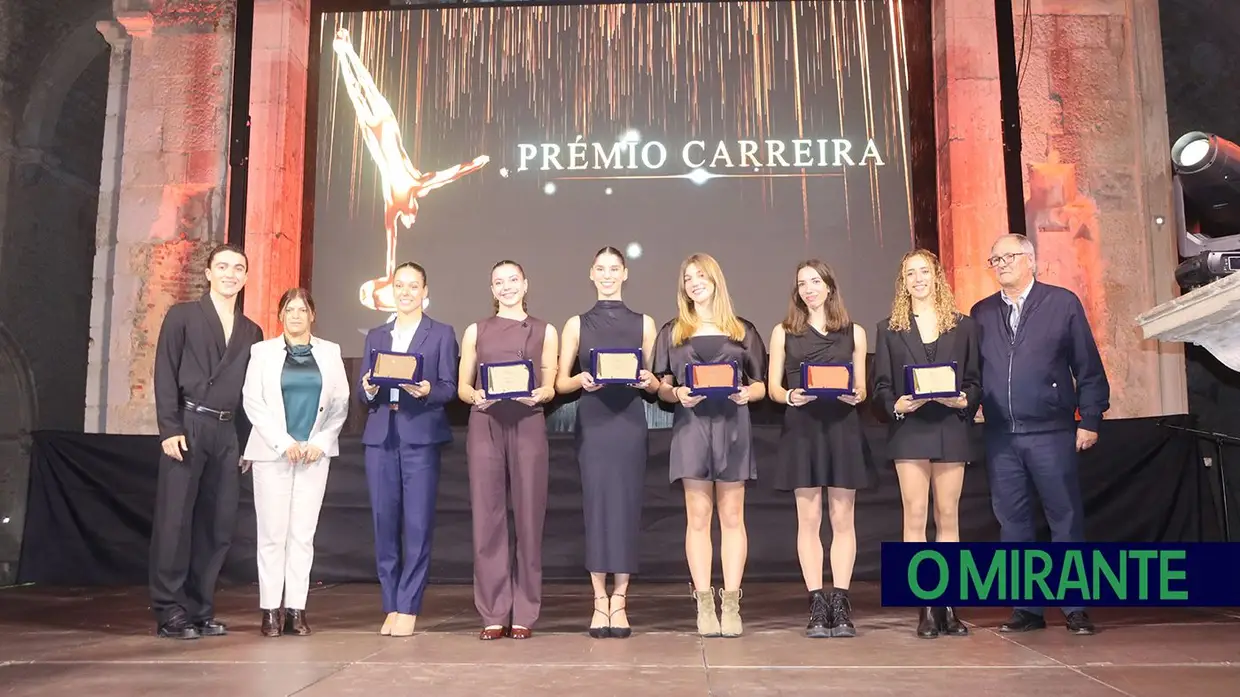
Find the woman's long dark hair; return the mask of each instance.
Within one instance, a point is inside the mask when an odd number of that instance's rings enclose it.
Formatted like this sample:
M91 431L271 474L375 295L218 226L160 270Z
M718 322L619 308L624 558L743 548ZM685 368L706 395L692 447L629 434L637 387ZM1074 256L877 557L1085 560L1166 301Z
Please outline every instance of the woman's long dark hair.
M785 333L798 336L804 333L809 323L809 310L800 296L796 279L802 269L811 268L821 277L829 291L823 307L826 321L826 332L838 331L849 325L850 317L844 305L834 273L826 263L817 259L809 259L799 264L794 275L794 281L787 315L783 323Z

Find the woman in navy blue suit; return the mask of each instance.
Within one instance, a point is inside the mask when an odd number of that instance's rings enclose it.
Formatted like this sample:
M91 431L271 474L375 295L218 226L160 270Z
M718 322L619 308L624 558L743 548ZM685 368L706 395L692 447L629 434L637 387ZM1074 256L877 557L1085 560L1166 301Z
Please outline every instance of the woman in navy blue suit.
M410 261L396 268L391 280L398 313L393 321L371 330L366 337L359 396L369 410L362 441L365 448L365 466L373 514L377 568L386 618L379 633L394 636L412 635L428 578L441 447L453 440L443 406L456 397L459 348L454 328L424 315L423 308L428 291L426 270ZM385 389L371 383L374 350L422 355L423 363L422 382Z

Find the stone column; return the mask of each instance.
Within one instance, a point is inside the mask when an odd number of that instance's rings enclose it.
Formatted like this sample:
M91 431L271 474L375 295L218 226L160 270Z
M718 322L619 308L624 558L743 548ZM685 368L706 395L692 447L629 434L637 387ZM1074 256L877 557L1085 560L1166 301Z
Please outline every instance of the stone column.
M276 336L280 330L276 315L278 298L286 290L300 284L303 205L310 10L308 0L256 0L250 107L251 124L245 245L251 269L245 297L245 312L263 328L266 336Z
M1177 260L1173 217L1169 143L1157 0L1032 0L1030 17L1023 16L1018 3L1015 25L1022 122L1022 151L1027 229L1038 248L1039 279L1071 289L1081 297L1093 326L1112 386L1111 418L1127 418L1187 412L1188 406L1183 347L1142 338L1136 326L1137 315L1178 295L1173 273Z
M1000 105L1000 90L994 0L934 0L932 25L937 125L940 251L961 310L967 313L974 302L994 291L994 279L985 262L995 237L1008 231Z
M112 274L116 263L118 211L119 207L122 153L121 146L124 135L124 107L127 102L131 47L131 37L120 21L98 21L97 28L111 48L109 67L109 89L106 105L100 187L97 216L96 251L94 266L91 315L85 414L84 424L86 432L105 432L107 419L108 369L111 355L111 311L114 287Z
M136 434L156 433L152 383L154 350L163 316L172 304L198 297L205 290L204 257L210 246L226 239L225 220L229 116L234 38L235 0L167 0L157 5L145 0L117 0L116 16L130 40L128 71L113 65L109 98L109 133L101 184L106 202L101 199L92 326L88 431Z

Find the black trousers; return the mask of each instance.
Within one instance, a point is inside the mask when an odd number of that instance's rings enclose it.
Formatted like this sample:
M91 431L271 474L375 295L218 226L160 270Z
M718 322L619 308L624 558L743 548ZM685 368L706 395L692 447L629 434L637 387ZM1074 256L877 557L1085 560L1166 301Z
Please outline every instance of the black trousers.
M149 583L152 609L160 623L183 620L194 623L213 618L215 586L233 539L239 502L240 449L236 427L233 422L222 422L208 415L185 413L187 452L182 453L183 461L177 461L164 454L160 456L156 500L150 550Z

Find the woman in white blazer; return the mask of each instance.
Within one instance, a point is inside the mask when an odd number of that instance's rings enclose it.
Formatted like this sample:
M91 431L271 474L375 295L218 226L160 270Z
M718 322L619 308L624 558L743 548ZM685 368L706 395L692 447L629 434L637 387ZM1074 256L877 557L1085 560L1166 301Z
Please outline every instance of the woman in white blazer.
M263 636L276 637L286 633L302 636L312 633L304 614L313 559L313 541L325 492L330 459L338 454L338 437L347 418L350 388L339 345L310 335L315 305L308 291L298 288L285 292L277 307L283 331L281 336L253 345L243 388L243 407L253 427L242 458L252 462L254 499L257 524L257 561Z

